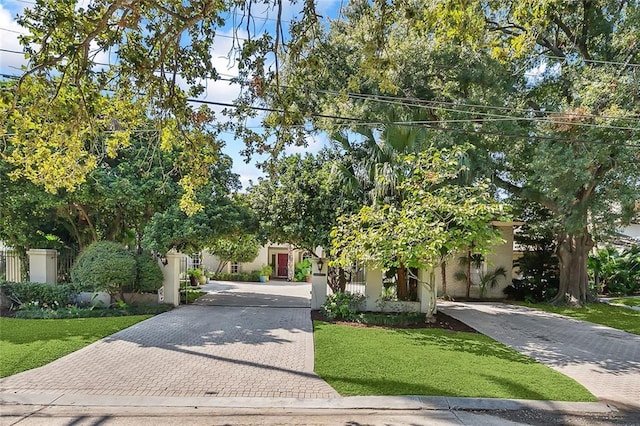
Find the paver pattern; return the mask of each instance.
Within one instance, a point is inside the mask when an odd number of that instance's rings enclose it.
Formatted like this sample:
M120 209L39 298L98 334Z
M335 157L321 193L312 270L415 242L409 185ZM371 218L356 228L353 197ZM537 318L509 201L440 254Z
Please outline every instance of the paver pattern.
M613 401L640 408L640 336L607 327L525 307L495 303L462 303L442 302L439 307L444 313L466 323L480 332L493 338L578 381L597 397L604 400Z
M255 292L250 298L261 306L209 306L205 304L184 306L154 317L119 332L45 366L0 380L0 393L50 393L106 395L173 396L326 398L339 395L313 372L313 339L309 308L278 307L269 291L269 287L262 285L264 298ZM286 292L286 287L275 292Z

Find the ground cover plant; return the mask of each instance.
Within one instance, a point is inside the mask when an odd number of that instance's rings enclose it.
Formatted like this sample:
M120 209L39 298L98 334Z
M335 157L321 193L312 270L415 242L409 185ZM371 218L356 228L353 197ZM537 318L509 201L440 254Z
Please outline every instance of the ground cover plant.
M540 364L481 334L433 329L392 329L376 327L365 328L314 321L315 356L315 371L342 395L419 395L473 397L513 398L573 401L596 401L595 397L575 381Z
M554 306L549 304L540 304L520 303L521 305L567 316L581 320L604 325L624 331L640 335L640 312L623 307L613 306L603 303L594 303L581 307Z
M187 304L192 303L199 298L208 293L200 290L199 286L183 286L180 290L180 299L181 303L185 303Z
M44 365L100 339L150 317L150 315L122 316L121 317L68 319L62 320L0 318L0 377L4 377Z

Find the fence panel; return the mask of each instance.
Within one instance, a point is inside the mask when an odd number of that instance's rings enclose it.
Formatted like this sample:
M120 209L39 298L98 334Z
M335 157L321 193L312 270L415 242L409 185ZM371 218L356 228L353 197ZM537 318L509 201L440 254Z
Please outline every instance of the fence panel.
M70 272L74 262L77 257L78 253L76 250L69 248L58 250L57 265L57 283L70 283L71 279Z

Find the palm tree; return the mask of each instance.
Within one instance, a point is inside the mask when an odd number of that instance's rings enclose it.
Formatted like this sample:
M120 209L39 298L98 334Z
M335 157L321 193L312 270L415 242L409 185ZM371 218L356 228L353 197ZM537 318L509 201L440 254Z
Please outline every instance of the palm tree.
M467 255L460 258L460 262L461 266L466 266L466 270L462 270L455 273L455 278L460 281L463 281L467 283L467 288L466 297L470 297L471 271L471 266L478 271L478 283L480 290L480 298L484 298L487 288L494 288L498 283L501 278L507 278L507 272L505 268L501 266L490 271L482 271L482 265L484 261L483 257L478 254Z
M398 185L410 174L411 165L404 161L404 156L424 150L429 142L427 128L418 126L387 125L378 133L368 127L358 127L353 131L360 136L361 141L353 142L343 133L332 134L332 140L345 154L342 162L336 164L336 171L340 175L343 186L351 196L367 204L390 204L400 206L404 197ZM402 300L409 298L405 268L401 263L398 268L397 291L398 298ZM390 117L390 122L397 121L397 117Z

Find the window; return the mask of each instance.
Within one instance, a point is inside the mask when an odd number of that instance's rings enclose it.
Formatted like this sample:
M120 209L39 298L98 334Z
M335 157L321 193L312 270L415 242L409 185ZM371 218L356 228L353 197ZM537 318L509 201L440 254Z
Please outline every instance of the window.
M240 264L237 262L231 262L231 273L234 274L239 274L240 272Z

